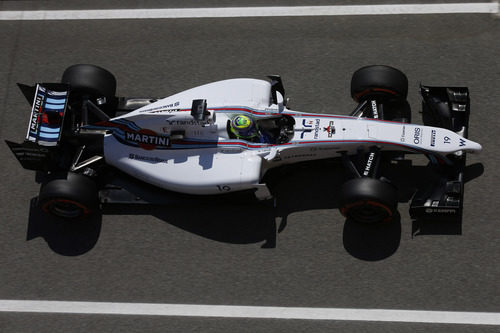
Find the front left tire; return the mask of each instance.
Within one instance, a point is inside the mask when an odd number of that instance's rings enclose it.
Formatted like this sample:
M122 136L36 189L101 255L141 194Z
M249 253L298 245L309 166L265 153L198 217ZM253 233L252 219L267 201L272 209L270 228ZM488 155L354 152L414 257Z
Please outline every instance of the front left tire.
M377 179L366 177L352 179L344 183L341 189L340 202L339 208L341 213L349 220L361 223L372 224L380 222L390 222L397 215L397 192L395 187L390 183Z

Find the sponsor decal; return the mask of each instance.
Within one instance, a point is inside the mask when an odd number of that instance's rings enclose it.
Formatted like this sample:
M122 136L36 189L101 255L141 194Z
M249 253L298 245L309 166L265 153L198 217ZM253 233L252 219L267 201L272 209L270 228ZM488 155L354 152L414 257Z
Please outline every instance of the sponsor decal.
M314 121L310 120L303 119L302 123L304 127L312 127L313 122Z
M220 152L226 154L233 154L240 153L242 150L242 148L236 147L233 147L229 148L224 148L220 149Z
M146 129L142 129L134 132L125 131L125 141L136 144L143 149L148 150L152 150L158 147L170 147L170 138L167 136L161 135L151 130Z
M315 151L313 152L320 151L327 151L336 150L340 148L338 147L312 147L311 146L310 151Z
M231 191L231 187L228 185L216 185L218 190L221 192L227 192Z
M43 96L39 95L37 95L35 100L34 105L31 122L30 126L30 130L34 132L38 131L37 130L37 127L39 115L40 114L43 101Z
M455 214L457 213L457 209L453 208L427 208L426 210L425 208L425 213L442 213L451 214Z
M304 128L301 133L300 136L301 139L303 139L306 133L312 132L314 130L312 129L314 121L312 120L303 119L302 122L302 124ZM316 119L316 121L319 121L319 119Z
M328 133L328 137L331 138L335 132L334 122L332 121L330 121L328 127L325 127L322 129Z
M374 118L377 119L379 118L378 114L378 110L376 101L374 100L372 100L371 103L372 110Z
M26 152L22 154L24 155L22 156L38 157L44 157L47 155L43 153L34 153Z
M314 134L314 139L318 139L319 135L320 127L320 119L316 119L315 121Z
M157 107L145 109L138 112L143 113L149 112L150 113L168 112L168 113L180 111L181 110L175 107L178 107L180 104L180 102L174 102L176 103L171 103L166 105L162 105Z
M296 154L292 155L284 156L283 159L290 159L294 158L292 159L298 158L296 159L301 158L307 158L316 156L316 154Z
M185 125L192 126L201 125L199 126L206 124L206 121L201 121L193 119L191 120L166 120L167 124L170 125Z
M19 147L13 147L10 149L14 152L18 151L35 152L47 153L50 151L46 148L42 148L36 147L38 148Z
M180 109L159 109L161 110L150 111L147 113L172 113L180 111Z
M434 147L435 146L436 136L436 130L432 130L431 133L431 141L430 145Z
M157 163L168 163L168 161L164 159L156 157L145 156L134 154L130 153L132 154L129 154L129 159L143 161Z
M371 152L368 158L367 163L364 170L363 174L364 176L368 176L370 172L371 168L375 155L375 153L373 152Z
M402 129L402 133L400 139L401 142L405 142L405 126L403 126Z
M15 152L15 154L18 158L29 157L46 157L46 154L44 153L25 152Z
M38 130L39 120L40 117L42 113L42 108L44 96L40 94L37 91L37 93L33 106L30 123L29 126L29 133L27 137L30 141L34 141L37 139L33 136L29 135L29 134L36 135ZM38 89L43 92L45 92L45 90L40 87Z
M461 137L459 140L459 146L462 146L460 147L467 145L465 143L467 142L463 139Z
M414 133L413 140L414 144L419 144L421 143L422 133L421 128L417 127L414 129Z
M170 136L158 133L152 130L140 128L138 125L131 121L124 119L115 119L115 120L99 122L94 125L87 125L83 127L89 129L94 129L111 131L116 140L126 145L137 147L147 150L162 149L169 149L171 145L171 141Z

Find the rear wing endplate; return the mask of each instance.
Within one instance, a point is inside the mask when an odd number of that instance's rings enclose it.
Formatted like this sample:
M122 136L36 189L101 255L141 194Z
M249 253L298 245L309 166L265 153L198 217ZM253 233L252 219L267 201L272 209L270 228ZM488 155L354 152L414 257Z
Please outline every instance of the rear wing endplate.
M64 119L68 105L69 92L70 88L68 84L50 83L42 83L35 86L18 85L26 97L33 101L32 106L31 114L25 139L23 143L17 143L6 140L7 144L25 170L49 170L53 168L53 158L57 151L57 147L61 138Z
M68 102L69 92L69 85L65 84L37 84L32 105L32 109L25 140L35 143L41 146L57 146L61 136L64 119Z

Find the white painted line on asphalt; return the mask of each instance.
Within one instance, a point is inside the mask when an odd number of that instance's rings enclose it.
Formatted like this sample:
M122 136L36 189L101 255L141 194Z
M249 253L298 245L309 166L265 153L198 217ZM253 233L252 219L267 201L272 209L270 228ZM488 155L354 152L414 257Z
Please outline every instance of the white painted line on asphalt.
M184 304L127 303L51 301L18 300L0 300L0 312L86 314L117 315L177 316L200 317L243 318L276 319L321 320L356 321L395 322L447 324L485 325L500 325L500 313L488 312L423 311L411 310L363 309L328 308L284 307L249 306L202 305Z
M425 14L487 13L499 14L499 6L498 1L481 3L454 3L432 4L406 4L372 5L304 6L270 7L234 7L212 8L176 8L146 9L66 10L5 11L0 11L0 20L74 20L97 19L158 19L181 18L217 18L240 17L268 17L291 16L332 16L365 15Z

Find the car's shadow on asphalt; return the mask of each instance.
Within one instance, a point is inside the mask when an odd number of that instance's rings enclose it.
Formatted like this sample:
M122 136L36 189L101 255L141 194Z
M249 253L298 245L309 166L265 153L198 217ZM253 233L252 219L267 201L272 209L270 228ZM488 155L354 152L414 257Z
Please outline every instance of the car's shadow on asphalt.
M367 261L378 261L389 257L395 253L399 247L401 236L401 222L400 215L399 214L390 222L382 223L373 225L356 223L352 221L346 220L343 231L343 245L347 252L356 258Z
M75 221L69 222L59 218L49 216L43 212L37 204L37 197L31 199L30 204L30 212L27 233L27 241L39 237L43 237L51 249L56 253L67 256L75 256L83 254L91 250L96 244L100 234L102 217L102 214L95 214L85 221Z
M262 243L261 248L274 248L278 245L278 233L286 232L287 218L292 213L317 209L338 209L338 191L346 178L342 165L336 160L324 160L295 165L281 170L268 179L275 200L260 202L249 196L230 200L226 196L218 199L190 201L186 199L167 206L135 205L109 205L104 207L102 215L150 215L188 232L216 241L234 244L243 244ZM70 224L47 218L32 202L27 240L42 236L52 250L62 255L77 255L85 253L93 248L99 236L101 224L101 216L96 216L86 224ZM401 221L399 214L391 223L368 225L361 224L348 220L344 222L343 235L343 244L346 251L354 257L362 260L373 261L382 260L394 254L399 247L401 236ZM431 176L425 167L396 167L389 171L391 178L399 189L399 202L408 202L413 194L417 185ZM439 230L445 234L454 234L448 230ZM456 228L455 224L448 228Z
M262 201L257 201L253 195L243 195L235 199L231 197L211 198L204 201L197 198L192 201L178 202L169 206L156 206L126 205L120 206L110 205L103 210L104 214L125 214L152 215L172 225L205 238L221 242L236 244L262 243L260 248L275 248L277 244L277 235L286 229L288 215L297 212L315 209L337 208L337 194L335 190L343 183L342 176L338 177L338 173L342 174L342 170L338 164L331 161L302 164L280 170L279 174L273 175L269 180L271 191L274 195L274 199Z

